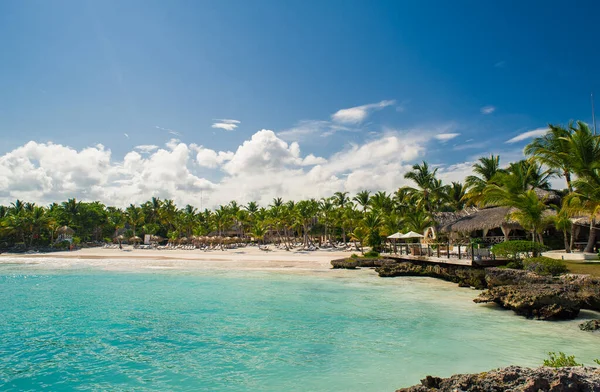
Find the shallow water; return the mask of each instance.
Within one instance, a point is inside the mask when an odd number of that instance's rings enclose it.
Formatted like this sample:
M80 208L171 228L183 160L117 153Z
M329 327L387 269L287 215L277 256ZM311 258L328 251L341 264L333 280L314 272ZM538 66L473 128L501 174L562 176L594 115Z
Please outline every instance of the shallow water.
M135 273L88 270L42 270L39 266L0 265L0 390L117 390L154 391L177 390L236 391L258 390L265 391L384 391L414 384L427 374L446 376L454 373L482 371L511 364L538 366L549 351L564 351L589 364L600 355L600 335L578 331L579 320L555 323L527 320L491 306L473 304L477 292L428 278L404 278L382 279L359 270L343 277L300 275L268 272L166 271Z

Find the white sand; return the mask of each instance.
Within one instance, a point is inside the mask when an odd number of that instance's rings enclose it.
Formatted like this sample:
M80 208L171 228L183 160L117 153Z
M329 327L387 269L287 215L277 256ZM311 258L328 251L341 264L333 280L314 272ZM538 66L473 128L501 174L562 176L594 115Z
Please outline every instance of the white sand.
M181 270L223 269L240 270L260 270L283 271L306 273L333 273L330 262L332 260L351 256L352 252L335 250L301 251L288 251L276 249L267 252L254 247L247 247L235 249L206 251L198 250L157 250L135 249L126 245L123 250L118 249L90 248L75 251L29 254L0 254L0 264L21 264L34 265L45 268L72 268L85 267L98 268L106 270L164 270L168 269Z

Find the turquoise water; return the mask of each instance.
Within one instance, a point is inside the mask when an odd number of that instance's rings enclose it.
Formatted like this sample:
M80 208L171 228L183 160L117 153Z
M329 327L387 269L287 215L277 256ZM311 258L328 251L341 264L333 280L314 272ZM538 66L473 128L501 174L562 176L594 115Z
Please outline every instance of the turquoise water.
M600 335L580 332L577 327L579 321L554 323L525 320L509 312L471 303L477 292L427 278L405 278L383 279L357 271L344 277L310 276L261 272L180 272L134 273L85 270L47 271L23 266L0 265L0 391L66 390L163 391L169 390L190 391L385 391L413 384L427 374L448 375L458 372L482 371L510 364L539 365L548 351L565 351L590 364L592 358L600 357Z

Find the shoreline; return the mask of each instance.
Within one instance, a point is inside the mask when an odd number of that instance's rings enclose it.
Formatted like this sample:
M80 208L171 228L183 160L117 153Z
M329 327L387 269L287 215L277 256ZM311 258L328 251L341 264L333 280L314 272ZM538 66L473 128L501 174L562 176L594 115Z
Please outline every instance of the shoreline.
M270 251L263 251L255 247L248 247L233 249L205 251L199 250L158 250L134 249L130 246L125 246L122 250L118 249L96 248L86 248L74 251L68 251L45 253L0 254L0 266L9 264L36 265L51 269L64 269L85 267L116 271L180 270L185 271L197 270L268 271L282 271L307 274L329 274L339 276L346 276L351 274L331 268L330 260L350 256L353 252L330 250L304 251L284 251L276 248Z

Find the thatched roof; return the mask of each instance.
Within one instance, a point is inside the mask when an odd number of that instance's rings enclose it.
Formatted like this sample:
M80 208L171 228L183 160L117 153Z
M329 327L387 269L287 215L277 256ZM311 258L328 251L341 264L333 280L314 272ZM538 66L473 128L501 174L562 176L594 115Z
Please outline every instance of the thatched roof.
M504 226L511 229L518 229L522 227L515 221L507 218L512 210L508 207L492 207L479 210L473 209L457 219L454 221L441 226L439 230L441 232L469 232L477 230L492 229Z
M534 188L534 190L539 199L544 199L545 204L559 204L561 199L559 194L552 190L546 190L539 188Z
M509 207L487 207L489 208L479 209L473 208L469 210L464 210L458 213L458 218L451 222L439 226L439 232L470 232L478 230L488 230L496 228L504 227L511 230L518 229L522 229L521 225L515 220L508 217L517 209ZM556 215L556 211L547 208L544 212L545 217Z
M74 230L67 226L63 226L58 229L57 228L57 233L60 234L72 235L76 232Z

